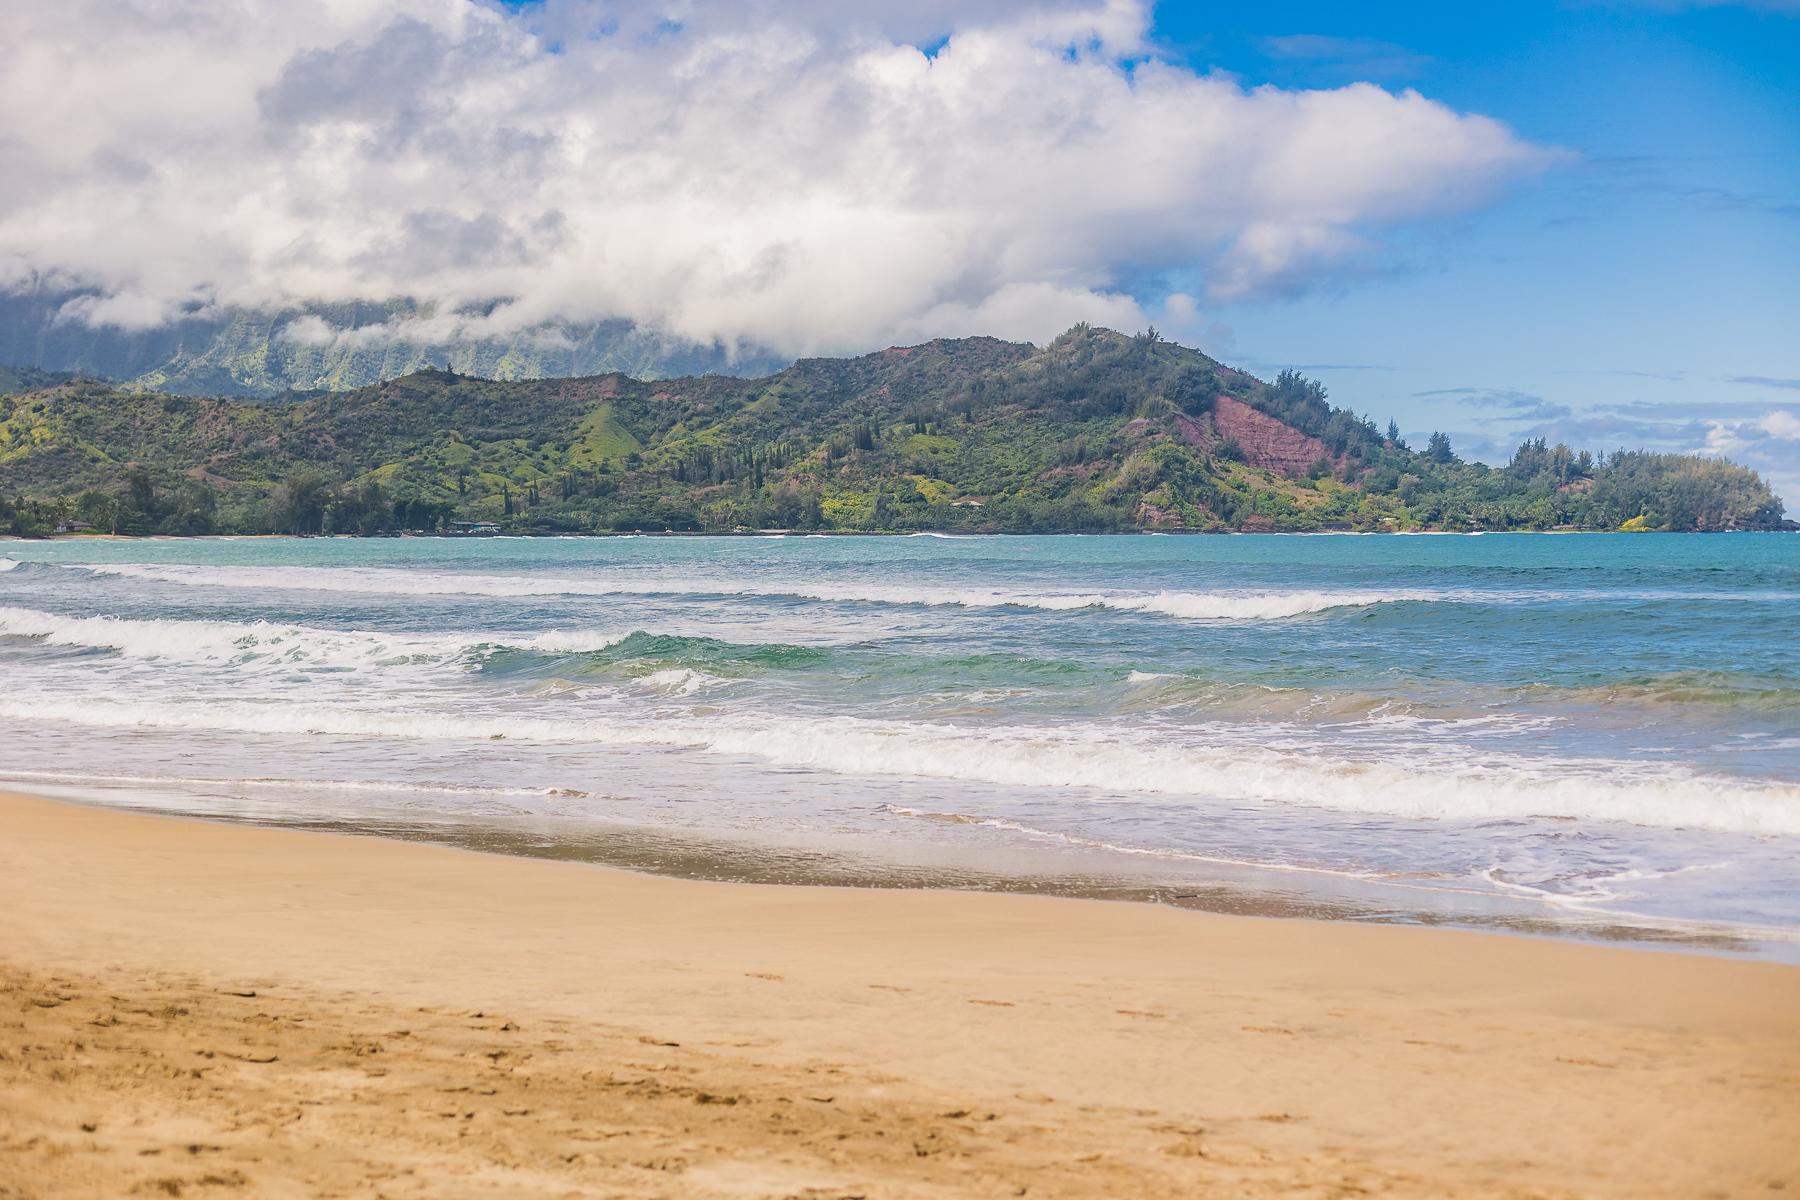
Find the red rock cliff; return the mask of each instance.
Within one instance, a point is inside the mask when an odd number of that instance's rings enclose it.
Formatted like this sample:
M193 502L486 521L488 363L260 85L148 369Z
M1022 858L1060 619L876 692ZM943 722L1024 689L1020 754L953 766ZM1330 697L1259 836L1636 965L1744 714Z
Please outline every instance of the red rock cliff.
M1228 396L1220 395L1209 419L1197 420L1177 414L1177 422L1189 442L1210 452L1222 441L1235 438L1243 450L1244 461L1254 467L1270 469L1279 473L1304 472L1321 458L1332 458L1319 440L1303 434L1282 422Z

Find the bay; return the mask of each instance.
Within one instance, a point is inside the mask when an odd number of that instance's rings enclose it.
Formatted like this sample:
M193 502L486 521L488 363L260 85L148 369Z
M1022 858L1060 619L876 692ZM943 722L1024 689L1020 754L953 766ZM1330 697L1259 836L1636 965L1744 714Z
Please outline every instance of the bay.
M0 779L20 789L208 817L405 836L720 878L1047 890L1276 914L1456 923L1793 956L1800 939L1800 538L1789 534L1488 536L754 537L63 540L7 543L0 564Z

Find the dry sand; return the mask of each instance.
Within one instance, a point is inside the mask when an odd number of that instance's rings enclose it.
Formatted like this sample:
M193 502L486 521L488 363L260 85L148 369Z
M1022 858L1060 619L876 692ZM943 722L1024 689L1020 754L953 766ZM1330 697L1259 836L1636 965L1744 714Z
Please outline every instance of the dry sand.
M1236 918L1121 904L1018 896L709 884L367 839L211 825L0 796L0 1196L779 1197L1599 1196L1769 1197L1800 1186L1800 967L1448 931Z

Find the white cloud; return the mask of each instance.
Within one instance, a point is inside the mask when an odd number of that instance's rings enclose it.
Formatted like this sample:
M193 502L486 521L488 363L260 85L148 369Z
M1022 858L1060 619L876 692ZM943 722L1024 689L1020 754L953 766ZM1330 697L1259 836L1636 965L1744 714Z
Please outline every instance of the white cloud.
M1759 422L1762 429L1772 437L1780 439L1800 441L1800 417L1786 411L1776 411L1764 415Z
M827 6L802 0L741 5L557 0L522 17L462 0L74 0L61 6L6 5L0 32L13 55L0 86L0 280L75 279L107 294L68 316L135 327L195 306L414 296L441 313L503 297L485 318L438 318L515 331L549 320L623 316L695 341L756 342L794 353L854 350L919 336L986 332L1040 340L1078 318L1137 327L1142 315L1122 286L1151 272L1198 268L1213 300L1299 288L1378 251L1369 231L1474 206L1555 159L1489 119L1362 83L1330 91L1249 90L1148 56L1144 3ZM897 38L927 39L960 22L934 57Z
M304 345L324 346L329 345L338 340L340 334L319 316L308 315L287 323L281 330L280 335L282 339Z
M151 328L164 324L171 314L167 304L134 291L126 291L107 296L81 295L63 304L56 313L55 320L58 324L72 321L90 325L107 325L129 330Z
M1709 421L1705 442L1705 451L1724 455L1739 455L1756 448L1770 440L1800 441L1800 417L1789 411L1773 410L1755 419L1734 422L1722 421Z
M1776 408L1752 419L1733 421L1714 420L1706 422L1706 431L1699 452L1728 458L1757 470L1790 506L1800 505L1800 439L1800 413Z

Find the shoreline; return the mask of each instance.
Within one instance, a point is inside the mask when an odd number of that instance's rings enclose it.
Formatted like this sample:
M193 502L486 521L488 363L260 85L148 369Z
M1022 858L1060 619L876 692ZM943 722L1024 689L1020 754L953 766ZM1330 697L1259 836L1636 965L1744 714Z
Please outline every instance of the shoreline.
M352 1195L582 1194L728 1196L1192 1195L1216 1189L1342 1194L1345 1186L1397 1196L1689 1196L1800 1187L1800 966L1435 929L1226 916L1147 905L1023 895L700 882L404 842L150 816L1 794L0 949L10 1006L0 1051L0 1184L57 1195L111 1195L141 1185L256 1197L331 1188Z
M1584 908L1461 887L1421 885L1321 868L1286 867L1220 858L1156 859L1092 848L1075 853L1053 847L973 845L843 838L822 841L737 830L530 818L506 821L491 817L434 820L389 814L359 821L291 816L267 818L225 809L185 808L137 788L113 789L99 781L50 783L0 779L0 791L32 786L36 797L117 812L242 827L378 839L529 860L576 863L673 880L793 887L1012 894L1135 904L1230 916L1449 929L1586 944L1624 946L1800 965L1800 930ZM137 800L106 798L115 789L143 797Z
M1700 534L1800 533L1800 529L1764 528L1675 530L1581 528L1464 530L1430 528L1346 530L1243 530L1166 528L1143 528L1111 531L1044 533L984 532L958 528L942 530L856 530L850 529L778 530L546 531L508 531L493 533L456 533L413 531L377 535L248 533L232 534L149 534L137 535L62 533L40 536L0 535L0 541L39 542L82 542L244 540L395 540L407 538L445 540L535 539L725 538L903 538L925 536L953 538L1206 536L1336 537L1341 536L1446 536L1613 534L1667 533Z

